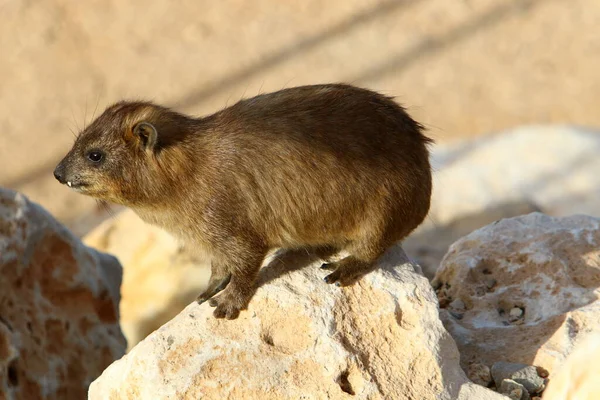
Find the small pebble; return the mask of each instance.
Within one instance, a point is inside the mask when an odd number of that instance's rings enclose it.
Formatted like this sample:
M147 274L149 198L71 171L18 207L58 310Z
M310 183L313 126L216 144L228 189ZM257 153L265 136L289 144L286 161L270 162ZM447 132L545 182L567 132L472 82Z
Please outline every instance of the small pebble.
M509 312L508 321L512 324L516 324L518 325L524 323L524 309L523 309L519 307L513 307Z
M520 318L524 313L523 309L522 309L518 307L515 307L510 310L509 315L514 318Z
M545 380L538 375L536 367L524 364L503 362L495 362L491 368L491 374L498 388L503 380L508 379L512 380L524 386L530 394L534 394L541 393L545 387Z
M516 400L531 400L530 396L528 392L524 386L510 379L504 379L501 383L498 389L499 393L506 395L511 399Z
M543 378L547 378L549 377L549 373L547 370L542 367L538 367L540 366L536 367L537 372L539 376Z
M473 382L477 384L485 387L489 387L492 383L492 379L491 372L489 367L483 364L478 363L474 363L468 366L467 375L469 379Z

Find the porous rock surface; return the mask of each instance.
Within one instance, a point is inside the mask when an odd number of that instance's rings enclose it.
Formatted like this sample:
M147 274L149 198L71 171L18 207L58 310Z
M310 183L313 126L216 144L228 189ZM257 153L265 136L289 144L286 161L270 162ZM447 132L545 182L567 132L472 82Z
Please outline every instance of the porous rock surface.
M191 304L176 317L143 340L124 357L110 366L90 387L90 400L143 398L164 399L392 399L504 399L500 395L470 382L459 367L459 356L454 342L442 326L434 293L426 279L414 271L419 267L409 263L401 247L394 247L381 261L382 268L370 274L353 287L341 288L325 284L319 262L302 252L279 254L261 272L261 285L247 310L236 320L216 320L208 304Z
M84 243L101 251L115 255L123 265L123 281L121 291L122 297L120 305L121 316L120 323L130 349L142 339L175 316L201 293L206 286L210 275L210 264L189 249L183 248L175 238L160 228L144 223L132 210L125 210L96 228L84 238Z
M0 190L0 399L84 399L89 385L112 362L124 353L126 344L118 323L119 288L121 277L121 266L115 258L86 247L38 205L30 202L22 195L5 189Z
M441 308L441 316L444 324L456 341L461 354L461 365L467 370L472 362L489 366L499 361L519 363L541 367L550 372L550 382L557 366L563 362L581 336L586 333L600 330L600 304L598 300L600 281L600 219L582 215L560 218L555 218L539 213L532 213L524 216L502 220L473 232L452 245L432 283L436 288Z

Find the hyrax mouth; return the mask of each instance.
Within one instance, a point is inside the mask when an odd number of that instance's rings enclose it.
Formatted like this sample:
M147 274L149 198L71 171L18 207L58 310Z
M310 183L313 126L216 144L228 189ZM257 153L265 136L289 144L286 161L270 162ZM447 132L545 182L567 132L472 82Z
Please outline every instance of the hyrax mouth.
M83 189L88 186L86 183L82 182L67 181L66 184L69 187L74 190L78 191Z

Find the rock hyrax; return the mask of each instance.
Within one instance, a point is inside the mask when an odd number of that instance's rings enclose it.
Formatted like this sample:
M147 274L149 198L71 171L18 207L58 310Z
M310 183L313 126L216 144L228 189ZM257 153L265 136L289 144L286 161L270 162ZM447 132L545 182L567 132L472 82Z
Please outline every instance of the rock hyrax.
M212 274L206 291L198 296L198 303L210 299L216 317L233 319L247 306L256 289L257 275L267 252L276 248L292 249L305 248L316 252L326 262L331 253L343 251L350 256L323 266L331 271L324 281L342 286L350 285L374 269L375 262L387 248L404 238L422 222L429 211L432 183L427 145L432 141L423 134L423 127L409 116L402 107L389 98L369 90L342 84L326 84L291 88L246 99L207 117L194 118L148 102L120 102L111 106L81 132L72 148L54 171L56 179L83 194L130 207L146 222L160 226L194 247L211 256Z

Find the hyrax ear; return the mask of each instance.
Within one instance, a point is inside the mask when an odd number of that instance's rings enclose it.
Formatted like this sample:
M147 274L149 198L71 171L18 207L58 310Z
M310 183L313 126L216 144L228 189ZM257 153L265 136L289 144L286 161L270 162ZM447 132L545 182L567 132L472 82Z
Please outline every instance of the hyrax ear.
M152 151L155 147L157 142L157 131L155 127L151 124L147 122L139 122L133 129L133 136L138 139L141 145L144 149L148 151Z

